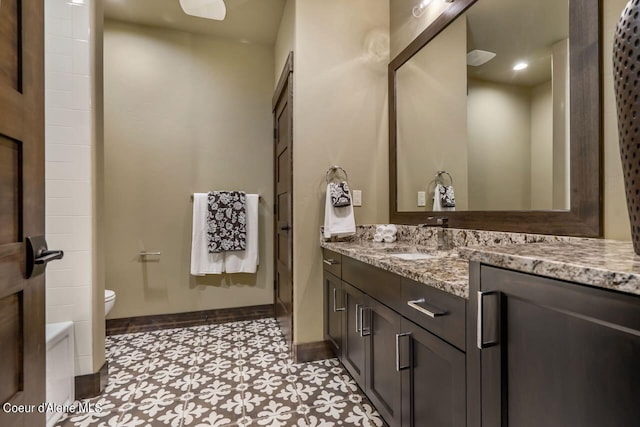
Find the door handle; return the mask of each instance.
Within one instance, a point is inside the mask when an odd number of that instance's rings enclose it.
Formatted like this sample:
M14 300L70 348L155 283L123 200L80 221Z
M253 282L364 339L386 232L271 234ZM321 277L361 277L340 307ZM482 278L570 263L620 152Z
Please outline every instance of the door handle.
M285 226L281 226L280 229L282 231L288 231L292 228L291 227L290 225L283 225Z
M65 253L61 250L48 250L40 252L36 257L34 261L36 265L46 264L51 261L61 259L62 259Z
M396 368L397 372L399 372L410 367L409 365L405 366L401 366L400 363L400 338L402 337L411 336L410 332L406 333L395 334L396 350Z
M478 295L477 332L477 347L481 350L493 346L499 342L496 340L485 343L483 335L484 329L484 297L493 294L497 295L500 293L496 291L479 291L477 295Z
M336 303L337 297L337 288L334 287L333 290L333 309L334 313L336 312L345 311L345 307L337 308L337 301Z
M426 308L420 306L417 304L421 304L425 305L425 298L420 298L420 299L407 302L407 305L412 308L432 318L438 317L447 314L447 312L436 309L432 309L430 310Z
M361 307L359 304L355 304L355 317L356 315L355 324L355 332L360 334L361 330L361 313L362 315Z
M323 263L328 265L330 266L339 264L339 262L334 259L323 259Z
M26 278L28 279L44 273L47 263L64 257L64 252L60 250L49 250L44 236L26 237L26 247L27 251L26 262Z
M361 337L365 337L371 335L371 310L369 307L363 306L359 306L360 326L360 330L359 332ZM364 322L364 315L365 309L369 315L368 318L368 325L365 329Z

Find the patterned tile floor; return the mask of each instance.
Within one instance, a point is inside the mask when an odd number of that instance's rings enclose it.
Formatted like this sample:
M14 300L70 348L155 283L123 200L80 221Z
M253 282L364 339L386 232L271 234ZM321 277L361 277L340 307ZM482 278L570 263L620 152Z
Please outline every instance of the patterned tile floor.
M324 427L341 426L380 427L386 425L337 359L299 364L292 363L280 331L274 318L260 320L111 336L107 338L106 353L109 364L109 383L103 395L85 402L96 403L93 412L78 414L65 414L55 426L96 427L225 426Z

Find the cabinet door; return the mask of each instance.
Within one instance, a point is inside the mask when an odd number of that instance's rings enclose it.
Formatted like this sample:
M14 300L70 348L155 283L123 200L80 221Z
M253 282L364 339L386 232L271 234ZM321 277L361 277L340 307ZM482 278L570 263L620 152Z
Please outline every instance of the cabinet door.
M342 361L347 370L362 389L365 389L365 368L367 363L366 348L365 343L367 339L362 329L362 316L365 309L365 295L360 291L347 283L343 282L344 300L346 309L343 318L343 344Z
M400 333L401 319L400 315L369 297L368 306L364 319L364 329L369 332L368 350L369 360L367 372L367 380L366 393L380 414L391 427L397 427L401 425L401 375L397 367L397 355L396 338Z
M324 273L324 296L325 310L324 322L325 338L330 344L336 356L340 357L342 350L342 319L345 311L342 284L341 280L326 271Z
M409 334L405 340L403 336L399 342L400 347L399 354L409 353L407 368L402 361L402 427L422 427L427 426L450 427L466 427L465 390L466 384L465 357L464 353L420 327L405 319L402 319L402 334Z
M640 418L640 370L637 365L640 358L640 298L609 291L483 266L480 273L479 318L481 332L477 338L481 353L481 387L482 425L486 427L504 426L517 427L596 427L607 426L626 427L637 426Z

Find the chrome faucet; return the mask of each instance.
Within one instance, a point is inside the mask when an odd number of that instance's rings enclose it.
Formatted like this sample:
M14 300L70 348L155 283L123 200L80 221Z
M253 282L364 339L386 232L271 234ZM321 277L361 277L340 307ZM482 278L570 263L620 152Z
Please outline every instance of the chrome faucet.
M448 227L448 217L429 217L428 220L433 222L428 223L420 224L421 227L438 227L437 234L437 250L449 250L450 248L449 236L446 230Z

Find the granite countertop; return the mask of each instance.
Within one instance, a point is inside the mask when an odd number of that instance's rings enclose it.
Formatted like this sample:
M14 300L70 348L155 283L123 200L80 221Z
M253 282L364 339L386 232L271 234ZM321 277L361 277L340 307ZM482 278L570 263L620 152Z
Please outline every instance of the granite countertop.
M469 290L468 277L468 261L458 257L456 250L444 251L437 251L434 246L415 245L407 242L385 243L375 243L371 241L337 242L323 242L320 243L322 247L363 262L460 297L468 299ZM415 252L427 253L434 256L434 258L423 260L403 260L390 255L394 253L417 253Z
M458 251L461 261L465 259L495 266L562 280L633 294L640 295L640 256L635 254L631 242L626 242L597 239L576 239L564 241L494 246L459 247Z

